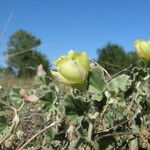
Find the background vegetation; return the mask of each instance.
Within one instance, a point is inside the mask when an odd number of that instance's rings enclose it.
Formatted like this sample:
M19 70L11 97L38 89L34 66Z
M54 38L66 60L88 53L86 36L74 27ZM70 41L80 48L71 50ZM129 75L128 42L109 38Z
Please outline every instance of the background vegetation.
M38 65L41 64L43 65L45 71L48 73L50 69L50 63L46 56L44 55L39 51L37 51L38 46L40 46L41 42L41 40L36 37L29 32L25 30L18 30L9 37L8 44L8 48L5 52L5 54L7 66L6 68L0 68L0 72L3 72L11 74L16 74L18 77L29 76L29 77L35 75L35 69L36 71ZM134 52L127 52L127 50L125 50L119 45L111 43L107 43L104 47L100 48L97 49L97 63L106 68L110 74L114 74L121 70L121 69L125 68L138 61L138 58Z
M130 66L132 64L138 61L139 58L136 56L135 52L127 52L120 46L116 44L110 43L106 44L103 48L99 48L97 51L98 57L97 62L107 70L110 74L114 74L118 72L124 68L126 68Z
M49 75L50 64L46 57L36 49L40 45L41 41L30 33L24 30L19 30L10 36L8 43L8 48L5 53L7 60L7 67L1 67L0 70L0 149L5 150L35 150L39 149L46 150L68 150L79 150L83 149L88 150L114 150L123 150L150 149L150 128L149 124L150 120L150 83L150 71L146 64L138 59L134 52L127 52L119 45L111 43L106 44L105 46L97 49L97 61L91 63L91 68L85 90L78 90L53 81ZM41 64L43 64L44 68L39 70L36 67Z
M8 48L5 53L7 59L6 62L10 69L11 68L16 68L18 71L17 75L20 76L30 76L35 75L35 72L36 68L39 64L43 64L44 69L48 72L49 70L50 64L48 60L45 55L44 56L41 52L37 51L37 47L41 44L41 40L39 39L38 39L30 33L24 30L19 30L10 36L8 43Z

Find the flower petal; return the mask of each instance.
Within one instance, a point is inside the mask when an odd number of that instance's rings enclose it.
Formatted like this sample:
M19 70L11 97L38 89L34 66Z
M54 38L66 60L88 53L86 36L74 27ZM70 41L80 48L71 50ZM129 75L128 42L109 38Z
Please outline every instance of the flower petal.
M52 75L54 78L55 79L60 82L62 82L66 84L74 84L76 82L71 82L63 77L59 72L51 70L52 71L50 71Z
M90 68L89 58L88 57L86 53L84 52L76 52L75 54L74 52L73 59L79 62L81 66L85 69L86 72L89 72Z
M78 62L71 60L69 60L65 62L59 67L59 71L61 75L62 75L70 81L73 82L79 83L83 83L85 79L85 72L84 70Z

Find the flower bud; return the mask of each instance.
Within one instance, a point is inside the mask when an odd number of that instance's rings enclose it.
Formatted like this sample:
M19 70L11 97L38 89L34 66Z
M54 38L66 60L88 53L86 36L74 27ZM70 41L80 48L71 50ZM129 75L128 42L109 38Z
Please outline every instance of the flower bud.
M136 48L136 52L139 57L142 58L147 61L150 61L150 41L138 40L136 40L134 44L135 48Z
M45 77L46 76L46 72L44 71L43 66L41 63L39 66L38 64L37 72L37 76L41 77Z
M58 80L66 84L76 84L80 85L84 84L85 81L88 75L90 68L89 58L85 52L75 52L72 50L70 50L67 55L63 56L61 56L55 61L56 69L57 67L57 72L55 71L51 71L52 76L57 80Z

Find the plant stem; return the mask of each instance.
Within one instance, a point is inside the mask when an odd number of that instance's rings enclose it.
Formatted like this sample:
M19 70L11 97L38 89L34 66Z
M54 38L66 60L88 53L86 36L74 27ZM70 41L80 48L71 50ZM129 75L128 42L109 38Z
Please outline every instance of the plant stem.
M17 113L17 109L11 106L12 110L13 108L14 113L14 117L11 125L10 128L9 132L4 136L0 142L0 145L11 136L12 133L14 128L17 128L19 122L16 123L18 124L15 124L14 119L16 117Z
M97 65L99 67L107 74L110 79L111 77L111 76L105 68L104 68L95 61L92 62Z
M133 133L135 132L117 132L115 133L110 133L100 136L99 139L101 139L105 137L114 136L128 135L134 135L138 137L139 135L139 133L137 132Z
M88 131L88 136L87 138L90 142L91 140L93 128L93 125L90 121Z

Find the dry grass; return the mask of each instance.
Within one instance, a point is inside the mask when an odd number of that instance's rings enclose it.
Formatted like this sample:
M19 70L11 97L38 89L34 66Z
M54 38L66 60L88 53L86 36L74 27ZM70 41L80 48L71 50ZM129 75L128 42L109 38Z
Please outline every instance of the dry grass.
M5 89L9 89L14 86L18 86L22 88L29 89L27 88L32 88L33 86L34 78L18 78L8 75L4 76L1 76L0 79L0 86L1 86Z

